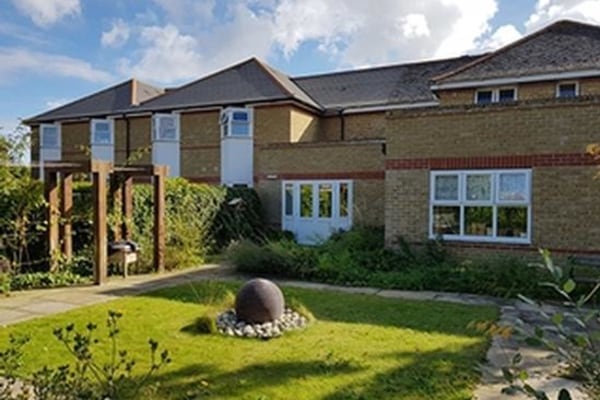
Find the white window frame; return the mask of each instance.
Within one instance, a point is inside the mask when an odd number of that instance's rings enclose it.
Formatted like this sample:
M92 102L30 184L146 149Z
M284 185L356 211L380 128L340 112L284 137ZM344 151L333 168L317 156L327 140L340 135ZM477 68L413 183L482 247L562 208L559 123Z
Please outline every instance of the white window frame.
M352 222L353 216L353 180L343 179L327 180L286 180L282 181L281 214L282 219L297 218L304 220L317 220L348 219ZM331 217L321 217L318 215L319 205L319 185L328 184L332 185L332 212ZM311 185L312 203L311 215L306 217L300 215L301 208L300 206L301 194L300 185ZM347 212L347 216L341 216L341 200L340 196L342 184L346 184L348 188L347 200L348 204ZM290 184L292 188L292 214L286 214L286 188Z
M62 140L61 123L53 123L51 124L40 124L39 133L40 148L47 149L61 149L62 145ZM56 145L50 146L45 145L44 133L44 129L49 127L56 128L57 136Z
M580 95L580 86L579 81L561 81L556 84L556 89L555 94L556 98L560 98L565 99L572 98L570 97L561 97L560 94L560 87L564 85L575 85L575 94L574 98Z
M477 169L473 170L442 170L430 172L429 230L429 238L434 239L439 236L434 231L434 206L459 207L459 234L446 234L442 235L443 240L478 242L506 243L511 244L530 244L532 235L532 190L531 169ZM497 232L498 208L507 206L519 206L527 208L527 232L525 237L514 237L498 236ZM468 235L464 233L465 219L465 207L492 207L492 236L476 235ZM500 174L524 174L526 181L526 199L522 201L516 200L499 200ZM491 187L490 200L467 200L466 195L466 181L468 175L491 175ZM436 177L445 175L458 176L458 200L435 200L435 183Z
M180 115L177 113L157 113L152 115L152 142L178 142L180 139ZM162 137L158 129L160 125L160 120L164 118L165 119L172 119L175 127L175 138L168 138Z
M254 126L253 108L228 107L221 110L219 122L221 129L221 138L249 138L253 137L253 124ZM242 112L247 114L248 118L247 122L244 123L248 125L248 135L238 135L232 134L232 126L237 123L233 119L233 114L238 112Z
M110 118L106 119L91 119L90 124L90 141L91 145L97 145L114 146L114 120ZM109 142L97 141L96 138L96 123L108 123L109 129Z
M513 90L514 95L512 101L517 101L518 97L518 86L505 86L507 87L485 88L480 88L475 91L474 100L474 104L482 105L499 103L501 104L505 102L500 102L500 91L509 90ZM478 94L481 92L491 92L492 96L491 99L491 103L478 103ZM509 103L510 101L506 102Z

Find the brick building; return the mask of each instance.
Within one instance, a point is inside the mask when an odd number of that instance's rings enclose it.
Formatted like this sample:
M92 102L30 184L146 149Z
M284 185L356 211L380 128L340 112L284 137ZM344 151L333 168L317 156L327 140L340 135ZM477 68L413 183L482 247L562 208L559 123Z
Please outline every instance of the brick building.
M600 140L600 27L562 20L490 54L292 78L253 58L183 86L165 91L131 80L27 120L36 139L31 159L82 161L92 156L122 163L134 154L143 154L138 161L169 164L171 175L216 184L253 186L262 197L268 223L293 231L301 242L310 242L355 224L385 225L388 243L398 236L416 243L442 234L449 244L458 248L532 250L539 245L567 253L600 254L600 183L592 180L598 168L585 152L586 145Z

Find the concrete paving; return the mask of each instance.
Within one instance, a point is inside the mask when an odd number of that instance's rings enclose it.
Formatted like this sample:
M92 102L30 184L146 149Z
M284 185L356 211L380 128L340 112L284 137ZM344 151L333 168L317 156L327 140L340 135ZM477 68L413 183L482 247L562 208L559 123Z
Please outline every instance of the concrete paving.
M124 278L113 278L105 286L85 286L17 292L8 297L0 298L0 327L52 314L68 311L82 306L101 303L125 296L134 295L161 288L183 284L187 282L210 279L245 279L235 274L232 267L221 265L205 265L201 267L159 275L141 275ZM501 389L506 386L502 377L501 368L508 365L515 352L520 351L523 355L525 365L531 376L529 383L536 388L546 390L551 399L557 398L558 390L568 387L575 399L586 399L576 382L560 377L561 362L553 353L524 346L513 337L505 338L498 336L493 338L492 343L487 353L486 362L481 366L482 376L481 384L476 388L474 398L479 400L526 399L523 395L509 396L501 394ZM551 325L540 319L531 307L522 302L506 301L495 298L476 295L423 291L382 290L375 288L334 286L327 284L287 280L275 280L278 284L285 286L378 296L388 298L424 301L441 301L469 305L477 305L496 306L500 308L501 314L499 325L513 325L517 321L522 321L526 324L542 326L548 331L552 330Z

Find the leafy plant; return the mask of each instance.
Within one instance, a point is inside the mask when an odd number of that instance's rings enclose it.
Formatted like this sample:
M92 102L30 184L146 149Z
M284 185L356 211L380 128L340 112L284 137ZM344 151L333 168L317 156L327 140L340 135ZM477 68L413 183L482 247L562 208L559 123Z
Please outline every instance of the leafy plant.
M0 399L20 399L31 398L31 393L40 400L119 399L138 399L152 376L159 370L171 362L168 350L158 351L159 344L151 338L148 342L150 350L150 368L139 378L134 377L133 372L136 362L126 350L119 349L118 338L120 332L119 321L122 316L119 312L109 311L107 320L108 336L108 361L103 363L97 360L94 347L102 342L94 336L98 325L89 322L83 332L78 332L73 324L69 324L63 328L56 328L53 333L57 340L61 342L74 359L74 363L52 368L45 366L28 377L18 376L22 365L23 349L29 338L10 336L8 349L0 352L0 375L7 379L0 382Z
M540 304L525 296L518 296L524 301L535 308L540 316L556 328L556 334L548 334L539 326L535 326L533 334L520 330L528 344L542 346L550 350L562 358L566 363L571 374L583 381L583 391L593 399L600 398L600 332L597 327L600 320L600 309L587 307L588 303L600 289L600 283L596 284L589 292L574 299L573 294L577 286L576 282L564 273L563 269L555 264L547 250L540 250L544 263L535 265L547 270L553 280L540 284L550 288L562 298L563 309L549 312ZM518 352L512 360L511 365L503 369L504 376L510 386L504 391L511 392L517 391L539 400L548 400L547 394L530 386L527 382L529 375L525 369L520 368L522 357ZM559 400L567 400L572 398L567 390L563 389L559 395Z

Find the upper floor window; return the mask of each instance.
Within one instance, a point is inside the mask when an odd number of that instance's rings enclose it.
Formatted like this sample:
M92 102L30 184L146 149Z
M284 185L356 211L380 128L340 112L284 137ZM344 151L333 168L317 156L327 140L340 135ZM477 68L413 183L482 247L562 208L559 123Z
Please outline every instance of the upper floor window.
M59 149L61 146L60 124L41 124L40 129L40 144L42 148L55 149Z
M252 124L253 117L251 108L237 108L229 107L222 110L220 118L220 123L223 137L251 137L253 129Z
M475 97L475 103L478 104L502 103L507 102L516 101L517 97L517 93L515 88L499 88L495 89L487 89L477 90Z
M179 114L154 114L152 119L152 123L153 141L179 141Z
M114 145L114 136L113 121L108 119L91 119L91 145Z
M575 97L579 95L579 86L577 82L563 82L557 84L556 91L556 97L561 98L571 98Z

